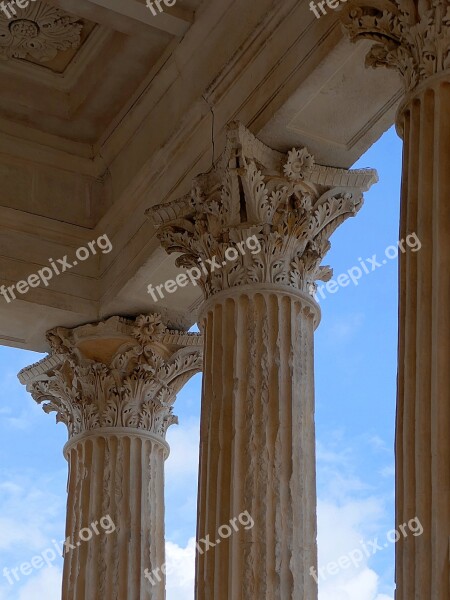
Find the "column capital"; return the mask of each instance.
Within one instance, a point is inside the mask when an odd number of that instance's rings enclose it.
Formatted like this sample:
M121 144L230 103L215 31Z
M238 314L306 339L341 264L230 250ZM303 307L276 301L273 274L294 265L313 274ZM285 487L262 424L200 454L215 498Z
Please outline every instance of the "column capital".
M164 325L159 314L147 314L131 319L115 316L95 324L84 325L73 329L58 327L48 332L47 337L51 349L49 355L37 363L20 371L18 377L38 403L43 403L44 412L57 412L57 422L64 422L68 428L70 438L91 431L107 428L128 428L149 433L163 441L168 427L178 420L173 414L173 405L177 393L190 377L201 370L203 339L199 334L170 330Z
M258 140L241 124L234 122L228 126L226 148L221 158L212 170L195 178L190 193L177 201L151 208L146 212L158 230L158 236L168 253L181 253L176 265L197 270L199 282L207 298L221 291L245 284L266 283L282 285L313 294L316 280L331 278L331 269L319 265L330 246L329 237L344 220L356 214L363 204L362 192L368 190L378 179L373 169L348 170L317 165L307 148L294 148L286 154L271 149ZM251 245L245 245L251 239Z
M343 20L345 28L352 42L367 38L375 42L366 58L366 65L375 68L381 66L396 69L402 77L406 91L411 92L422 82L432 76L450 72L450 7L447 0L364 0L350 3L345 9Z

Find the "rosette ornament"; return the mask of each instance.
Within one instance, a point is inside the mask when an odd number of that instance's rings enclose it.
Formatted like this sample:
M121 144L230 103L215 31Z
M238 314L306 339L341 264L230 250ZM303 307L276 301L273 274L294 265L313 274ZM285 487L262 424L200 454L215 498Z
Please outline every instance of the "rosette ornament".
M16 7L11 19L7 18L5 14L0 13L0 59L10 59L14 58L23 59L30 57L36 60L44 62L50 61L56 57L58 53L80 46L83 24L80 19L56 7L39 2L31 2L24 10Z

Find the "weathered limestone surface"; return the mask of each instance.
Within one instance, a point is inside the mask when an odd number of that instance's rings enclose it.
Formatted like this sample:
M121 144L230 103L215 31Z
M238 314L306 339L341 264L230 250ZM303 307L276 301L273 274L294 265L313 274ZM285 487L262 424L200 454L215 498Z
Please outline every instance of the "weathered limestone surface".
M450 259L450 7L447 0L411 1L384 2L382 10L369 3L350 10L346 25L353 40L368 38L376 41L368 57L368 65L395 68L401 74L407 94L397 114L397 129L404 142L400 239L415 231L422 243L420 252L400 255L400 286L398 396L396 442L396 523L400 525L415 517L419 518L424 528L423 536L401 538L396 548L396 600L447 600L450 596L450 291L449 283Z
M164 540L164 462L170 451L165 437L168 427L176 421L172 408L177 392L192 375L201 369L203 339L199 335L167 330L158 315L141 315L135 321L114 317L94 325L82 326L73 330L57 328L49 332L48 337L52 350L48 358L26 369L19 374L20 379L46 412L56 411L58 420L68 425L69 438L64 451L69 464L68 503L66 532L75 548L65 552L62 600L165 600L165 579L163 574L151 584L143 571L161 568L165 563ZM90 541L76 545L80 530L108 515L116 526L115 533L94 535Z
M320 163L347 168L361 156L393 122L400 87L394 75L365 70L360 61L365 48L352 47L341 32L337 12L331 10L324 19L316 19L305 0L179 0L155 18L143 0L33 0L10 20L0 10L0 89L0 220L3 226L0 241L0 285L11 286L48 266L49 257L74 259L76 250L106 233L114 246L110 253L95 255L54 277L48 286L38 284L9 304L0 296L0 343L43 353L46 349L45 332L57 326L73 327L111 315L161 311L162 303L149 304L148 282L159 283L177 273L172 257L164 256L149 224L141 219L149 203L165 203L186 193L195 174L206 171L224 146L226 123L237 118L250 126L269 146L283 151L299 144L307 145ZM198 288L188 287L164 300L164 318L174 329L191 326L200 297Z
M198 267L200 261L211 266L199 280L205 295L200 318L205 337L204 378L202 396L198 538L218 539L219 528L247 510L255 522L253 529L239 531L197 557L196 594L197 600L290 600L315 600L318 590L309 568L317 568L313 345L313 334L321 315L313 296L316 280L330 277L330 269L319 266L329 247L329 236L347 218L354 215L362 205L362 193L377 179L374 170L349 171L319 166L305 148L292 150L288 155L275 152L255 139L245 128L233 122L229 128L226 149L216 169L195 179L191 194L177 202L157 207L149 211L166 251L183 253L177 263L189 268Z

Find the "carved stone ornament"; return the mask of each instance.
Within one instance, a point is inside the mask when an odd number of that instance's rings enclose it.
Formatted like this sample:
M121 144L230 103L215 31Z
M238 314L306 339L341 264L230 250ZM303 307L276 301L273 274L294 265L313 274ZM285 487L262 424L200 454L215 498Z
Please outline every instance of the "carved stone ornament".
M91 430L103 427L125 427L143 430L163 439L169 426L177 421L172 408L177 393L190 377L201 370L203 339L199 334L171 331L164 326L159 315L152 314L138 316L134 321L117 317L113 317L97 324L84 326L71 330L59 327L50 331L47 335L51 349L49 356L41 361L21 371L18 376L36 401L43 404L44 412L57 412L57 421L67 424L70 437Z
M314 294L317 280L329 280L332 270L319 265L330 246L329 237L342 222L361 208L363 202L362 193L377 181L376 171L368 169L350 171L317 165L306 148L293 149L285 155L272 150L259 141L240 123L231 123L228 128L226 149L215 169L194 179L191 193L177 201L151 208L146 212L158 229L158 236L168 253L181 253L176 264L188 268L199 267L199 260L205 264L214 259L216 266L202 273L200 283L207 298L223 290L250 283L265 283L280 284ZM239 242L246 253L236 252L239 256L234 260L229 260L226 253L230 245L237 249ZM253 236L252 253L244 242ZM262 251L255 251L256 240Z
M407 91L413 90L420 82L433 75L450 70L450 5L448 0L372 0L364 1L350 2L345 11L344 26L353 42L363 39L369 39L376 42L366 57L366 66L376 67L381 66L397 69L402 77Z
M83 25L77 17L70 15L58 8L39 2L30 2L27 8L21 9L14 4L15 14L11 14L11 20L4 13L0 13L0 58L5 59L18 58L23 59L29 56L43 62L52 60L59 52L78 47L81 41L81 32Z

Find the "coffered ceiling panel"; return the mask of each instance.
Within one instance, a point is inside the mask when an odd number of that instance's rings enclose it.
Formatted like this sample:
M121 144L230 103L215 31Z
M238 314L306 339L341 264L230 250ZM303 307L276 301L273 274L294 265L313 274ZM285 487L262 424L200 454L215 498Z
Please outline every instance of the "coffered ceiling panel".
M53 6L37 2L33 2L23 9L11 7L0 14L0 58L5 60L14 59L44 66L55 73L63 73L95 27L93 23L68 14ZM14 9L17 14L13 15L10 11ZM11 19L4 13L9 12Z
M180 1L174 14L164 14L154 17L144 2L133 0L76 0L33 1L25 8L14 7L16 14L0 12L0 60L0 115L10 125L14 123L75 142L94 144L131 97L176 37L170 29L185 31L191 22L193 3L185 4Z

